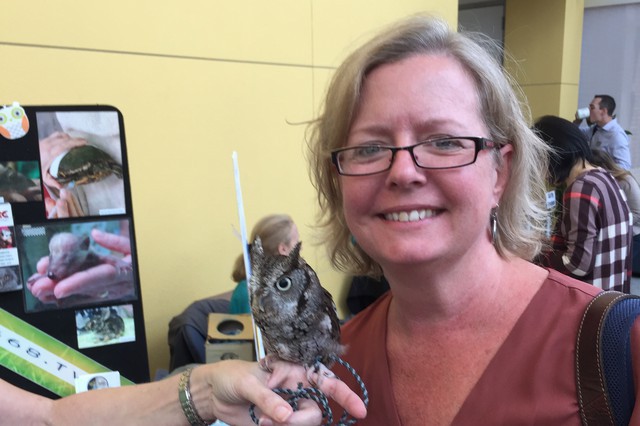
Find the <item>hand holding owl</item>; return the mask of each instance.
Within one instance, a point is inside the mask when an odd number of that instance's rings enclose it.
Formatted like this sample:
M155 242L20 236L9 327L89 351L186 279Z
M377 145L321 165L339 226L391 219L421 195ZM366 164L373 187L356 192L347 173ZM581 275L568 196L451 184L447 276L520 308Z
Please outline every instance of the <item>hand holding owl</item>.
M322 413L316 404L309 401L300 400L296 411L281 397L271 390L277 387L295 387L297 383L305 380L306 372L303 367L286 362L277 360L271 364L272 372L265 372L258 364L237 360L228 360L204 365L194 369L191 378L191 390L197 408L203 418L210 418L211 414L228 424L239 425L252 425L253 423L249 415L249 404L255 404L261 425L283 424L290 425L322 425ZM323 392L338 403L353 416L357 418L365 418L366 408L358 396L344 383L336 378L327 378L320 387ZM200 392L207 398L209 404L199 399Z

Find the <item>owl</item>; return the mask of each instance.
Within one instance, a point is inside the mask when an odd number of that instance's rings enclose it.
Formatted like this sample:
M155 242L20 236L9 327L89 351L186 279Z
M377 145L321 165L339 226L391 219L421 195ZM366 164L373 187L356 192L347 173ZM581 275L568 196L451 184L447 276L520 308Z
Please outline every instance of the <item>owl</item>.
M274 355L280 359L305 366L310 373L312 366L316 372L324 367L330 367L336 358L342 354L344 348L340 343L340 328L334 302L329 292L322 287L315 272L300 255L301 243L299 242L288 255L268 255L264 251L259 237L251 246L251 274L249 282L251 309L255 321L262 332L267 357Z
M20 106L18 102L13 102L12 106L5 106L0 109L0 134L7 139L12 140L23 137L29 131L29 121L24 109Z

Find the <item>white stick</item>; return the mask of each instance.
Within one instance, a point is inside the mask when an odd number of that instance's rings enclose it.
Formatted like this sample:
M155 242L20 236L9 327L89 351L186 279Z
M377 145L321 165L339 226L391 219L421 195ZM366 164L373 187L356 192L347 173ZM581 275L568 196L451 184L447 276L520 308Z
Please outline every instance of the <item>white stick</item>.
M248 246L248 239L246 227L246 221L244 212L243 199L241 190L239 169L237 152L233 150L232 157L233 163L236 194L236 199L240 226L243 254L246 276L246 282L248 287L251 273L251 267ZM254 343L256 355L256 359L260 360L260 359L265 357L265 352L260 329L256 325L252 315L252 321L254 333ZM249 287L247 291L250 292Z

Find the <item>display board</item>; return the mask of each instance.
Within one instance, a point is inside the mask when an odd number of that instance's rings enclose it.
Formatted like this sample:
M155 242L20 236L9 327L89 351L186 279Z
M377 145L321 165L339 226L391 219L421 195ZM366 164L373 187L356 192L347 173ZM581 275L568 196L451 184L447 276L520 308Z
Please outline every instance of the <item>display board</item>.
M125 380L137 383L149 381L149 373L136 247L123 118L119 110L110 106L24 106L14 103L0 108L0 377L25 389L52 397L67 394L74 379L87 373L118 371Z

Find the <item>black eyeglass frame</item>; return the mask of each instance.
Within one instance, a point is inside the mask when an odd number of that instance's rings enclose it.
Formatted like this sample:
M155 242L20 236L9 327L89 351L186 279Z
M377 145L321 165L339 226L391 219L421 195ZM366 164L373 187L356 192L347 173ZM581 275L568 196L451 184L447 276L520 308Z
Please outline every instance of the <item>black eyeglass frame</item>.
M448 137L427 140L408 146L396 147L377 145L364 145L342 148L331 151L331 159L339 175L344 176L367 176L382 173L391 169L395 156L398 151L408 151L416 167L423 169L434 170L452 169L467 166L476 162L477 158L479 152L485 149L499 149L505 145L500 144L484 137L462 136L452 136ZM451 139L463 139L472 140L475 144L475 150L473 159L469 162L461 165L440 167L427 167L419 165L414 154L413 150L418 146L428 143L450 140ZM344 173L339 165L338 156L341 152L370 146L390 150L392 155L387 168L379 171L369 173L359 174Z

